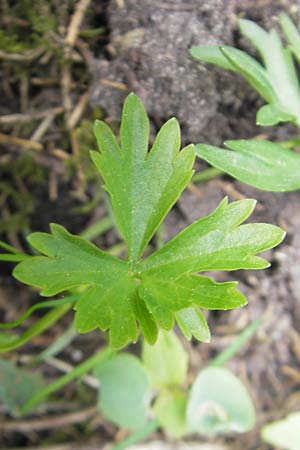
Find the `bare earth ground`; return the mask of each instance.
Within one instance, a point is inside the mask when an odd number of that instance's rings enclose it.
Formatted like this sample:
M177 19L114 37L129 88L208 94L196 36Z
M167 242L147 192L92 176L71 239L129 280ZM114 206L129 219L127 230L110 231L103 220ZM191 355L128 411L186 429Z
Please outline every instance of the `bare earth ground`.
M51 7L54 12L59 11L57 29L44 32L51 46L21 62L2 54L0 115L8 118L0 120L2 136L0 143L0 170L1 238L21 248L27 248L24 236L31 230L46 230L50 220L62 224L72 232L79 232L106 214L106 206L99 188L99 181L88 161L87 150L94 145L89 124L95 117L102 116L117 130L122 102L128 91L133 90L141 96L151 117L152 136L169 116L177 116L182 124L183 142L202 142L221 144L223 140L252 137L260 134L277 139L293 137L297 131L292 127L282 126L275 129L262 129L255 126L255 110L261 102L239 77L211 67L201 67L189 58L187 50L191 45L224 42L250 48L239 36L235 27L237 15L256 20L265 27L276 24L276 17L283 10L295 15L297 1L239 0L184 1L128 0L92 1L83 18L82 29L103 28L103 32L95 38L81 35L71 44L72 54L62 63L62 55L66 56L62 37L69 34L74 2L52 0ZM214 209L226 194L232 200L251 196L258 200L258 206L251 219L278 224L288 231L288 236L281 246L268 254L273 266L265 271L239 272L220 275L220 279L238 279L249 300L249 305L241 310L208 315L213 336L211 344L184 343L191 356L191 377L218 352L227 346L248 323L259 317L263 317L262 325L256 335L229 364L247 385L254 399L258 414L258 424L254 431L245 435L221 437L203 447L204 439L197 439L197 446L182 447L203 450L268 450L259 439L260 424L299 409L300 401L300 276L300 192L284 194L263 193L225 177L220 177L188 189L168 217L164 229L165 241L189 223ZM79 393L74 383L64 390L64 402L57 402L55 412L46 406L40 417L24 419L23 427L0 410L0 445L3 449L24 447L40 449L50 445L53 450L96 449L123 437L92 408L94 392L84 385ZM28 305L37 301L37 294L10 278L11 265L1 263L0 306L1 320L15 320ZM59 360L75 365L104 343L100 334L95 332L78 338L59 356ZM63 332L72 319L70 313L50 330L38 337L11 358L25 364L27 358L41 351ZM119 238L113 229L109 229L94 241L105 249L118 242ZM149 447L141 445L136 449L165 450L169 438L159 432L155 434ZM53 380L60 372L54 362L42 367L45 376ZM32 120L32 112L48 110L46 116ZM77 424L73 415L82 410L81 424ZM34 148L29 140L35 132L38 147ZM44 425L44 429L35 430L35 419ZM25 34L27 16L21 13ZM181 450L180 444L170 443L170 448ZM3 15L6 29L9 14ZM11 137L25 139L19 143ZM59 418L52 423L49 416ZM31 4L38 10L38 1ZM77 107L78 117L72 114ZM38 48L46 45L41 41Z

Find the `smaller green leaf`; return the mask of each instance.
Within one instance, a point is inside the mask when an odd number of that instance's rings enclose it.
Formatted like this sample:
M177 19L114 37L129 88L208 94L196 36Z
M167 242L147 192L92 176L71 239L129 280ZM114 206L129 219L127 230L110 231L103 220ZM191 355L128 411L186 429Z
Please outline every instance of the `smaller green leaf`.
M204 315L199 308L193 307L182 309L175 313L175 318L178 325L181 331L187 340L191 340L193 336L200 341L205 342L210 342L211 334L206 320Z
M30 398L43 388L43 380L40 374L35 374L17 367L11 362L4 359L0 359L0 399L13 415L19 415L22 408Z
M144 276L142 284L139 291L141 296L144 300L148 309L163 328L169 329L174 325L173 312L184 309L188 305L192 306L197 305L205 309L225 310L242 307L247 303L245 296L236 289L237 282L218 283L207 277L196 275L186 275L175 279L167 279L150 277Z
M193 47L189 50L192 57L198 60L209 63L217 65L217 66L228 70L237 71L236 67L232 64L230 62L227 57L223 54L218 45L202 45Z
M152 346L144 342L142 356L143 363L150 377L151 384L155 387L160 388L165 388L171 386L182 385L186 379L188 366L188 356L176 334L172 331L168 332L160 330L157 342Z
M99 408L107 418L117 425L121 427L132 429L136 429L142 426L146 423L148 417L151 397L149 379L146 371L137 357L129 354L119 354L110 360L106 361L95 368L94 373L97 378L99 378L101 385L99 393Z
M179 438L187 434L186 412L187 400L187 396L184 392L177 390L171 391L162 391L157 398L155 402L153 407L155 415L159 422L162 428L177 438Z
M256 117L256 121L257 125L264 126L270 126L275 125L281 122L289 122L287 121L294 122L296 119L296 117L281 110L281 109L274 105L269 104L261 107L258 111Z
M187 421L190 431L208 435L232 431L237 432L246 432L252 429L255 424L255 412L253 403L245 387L237 377L232 372L227 369L218 367L210 367L201 371L195 381L192 387L187 407Z
M300 97L299 84L293 61L289 50L284 48L277 32L273 29L269 32L267 32L252 21L246 20L239 20L239 26L242 32L256 47L259 51L263 59L268 76L278 100L278 105L279 109L293 116L299 115L300 109Z
M267 53L269 42L269 33L253 21L245 19L238 19L238 25L241 32L247 39L249 39L259 52L263 60L264 64L266 64L268 57L268 51Z
M236 178L241 181L257 188L269 191L280 192L295 190L300 188L300 155L280 145L268 141L248 140L227 141L225 144L231 151L225 150L217 147L201 144L197 144L196 149L197 155L212 165Z
M268 424L263 427L261 433L262 439L269 444L274 446L279 447L285 450L299 450L300 444L300 412L296 412L287 416L287 417L281 420L274 422Z
M253 58L246 53L233 47L225 46L220 47L223 54L236 69L248 82L268 103L275 103L277 99L276 94L273 88L270 80L269 75L262 65L260 64Z
M299 31L294 24L290 18L287 14L284 13L280 15L280 24L283 31L288 41L293 52L299 63L300 63L300 35Z

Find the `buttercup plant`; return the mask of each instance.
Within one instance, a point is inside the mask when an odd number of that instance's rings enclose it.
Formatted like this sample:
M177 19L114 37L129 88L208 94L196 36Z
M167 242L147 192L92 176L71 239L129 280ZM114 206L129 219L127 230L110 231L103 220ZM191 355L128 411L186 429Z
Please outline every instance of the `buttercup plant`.
M109 195L116 224L127 246L128 256L123 260L103 251L84 239L73 235L60 225L51 224L51 234L36 232L29 235L28 241L41 256L15 256L15 260L22 260L14 270L14 276L20 281L39 288L43 296L50 297L71 290L75 299L75 322L77 330L83 334L99 327L103 331L109 330L110 347L118 349L131 342L137 342L140 330L148 343L155 344L159 328L170 330L175 322L188 340L193 336L202 341L208 341L210 337L209 329L202 309L224 310L244 306L247 302L245 297L237 288L237 282L216 283L213 279L198 273L217 270L260 269L268 267L270 263L255 254L279 245L285 234L280 228L269 224L257 223L241 224L249 217L255 206L255 200L247 199L231 203L225 198L214 212L188 226L161 248L143 259L142 255L154 234L192 177L195 154L194 145L189 145L180 151L180 129L176 119L170 119L161 129L148 153L149 123L144 107L136 95L130 93L124 104L120 134L120 145L106 122L96 121L95 132L100 152L92 151L91 156L104 182L104 186Z
M299 78L293 58L300 64L300 33L287 14L281 14L280 19L280 24L289 46L283 45L277 32L273 28L269 33L253 22L248 20L239 20L238 24L242 35L249 39L256 48L262 59L263 65L245 52L230 46L218 46L214 45L193 47L190 51L194 58L203 62L211 63L223 68L239 73L260 95L267 103L257 111L256 121L258 125L266 126L275 125L281 122L292 122L295 126L300 127L300 91ZM300 188L300 155L290 149L299 144L299 139L294 139L289 142L280 144L267 141L255 140L240 140L224 142L228 150L200 143L196 147L197 155L215 167L252 186L269 191L290 191Z

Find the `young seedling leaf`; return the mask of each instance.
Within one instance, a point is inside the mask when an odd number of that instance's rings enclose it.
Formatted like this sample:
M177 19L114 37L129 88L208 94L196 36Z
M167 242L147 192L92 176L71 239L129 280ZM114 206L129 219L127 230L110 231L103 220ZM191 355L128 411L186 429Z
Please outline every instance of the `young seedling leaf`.
M300 35L297 29L287 16L283 15L281 19L281 25L290 43L291 50L283 46L278 34L274 29L268 32L250 20L239 20L238 22L241 33L250 40L259 52L264 66L245 52L230 46L201 46L191 48L191 54L195 59L214 64L225 69L235 71L242 75L251 86L268 102L270 109L263 109L258 116L257 123L263 125L272 125L282 121L291 121L296 124L300 125L300 87L291 52L299 59L300 55L299 49Z
M187 421L190 431L206 435L214 435L220 433L233 431L236 432L246 432L252 429L255 424L255 411L253 403L246 389L239 379L231 372L227 369L219 367L210 367L201 371L195 381L192 387L187 407Z
M129 354L119 354L95 368L94 375L100 380L101 386L99 392L99 408L107 418L117 425L124 428L135 429L141 427L146 423L149 413L151 396L149 379L146 371L137 357Z
M155 388L163 388L182 385L186 379L188 366L188 356L180 341L174 332L167 332L162 330L159 335L157 342L152 346L144 342L142 356L143 363L149 375L151 383Z
M173 436L179 438L187 434L188 429L186 421L187 394L179 390L174 390L170 391L166 390L161 392L158 396L154 404L153 408L155 415L159 422L162 428Z
M289 43L291 49L294 55L298 61L299 64L300 62L300 35L299 31L294 24L287 14L284 13L280 15L280 24L283 31Z
M97 328L109 331L110 343L114 348L120 348L131 342L136 342L140 329L150 344L154 344L158 335L158 325L167 330L171 328L176 320L185 335L190 339L192 335L205 341L209 340L209 330L203 314L199 309L229 309L246 305L246 298L236 289L236 283L219 283L195 273L214 270L235 270L243 268L259 269L267 267L269 263L255 254L275 246L283 239L284 233L279 228L265 224L254 224L240 225L254 210L255 200L245 200L229 204L226 198L213 213L193 223L157 251L144 260L140 260L142 252L160 223L191 177L194 158L194 148L190 146L179 152L180 141L178 123L173 119L167 122L159 133L151 150L147 153L148 137L148 120L142 105L136 96L131 93L125 102L121 130L121 148L106 123L100 122L96 123L96 133L101 153L93 153L93 158L109 191L116 220L128 246L128 259L121 260L101 250L81 237L74 236L57 224L51 224L51 233L32 233L28 239L32 246L44 256L30 256L17 266L14 272L15 277L23 282L40 288L43 296L51 296L76 288L79 298L75 305L75 323L78 331L84 333Z
M216 147L203 144L197 144L196 149L197 155L215 167L248 184L260 189L277 192L282 192L294 190L300 188L300 156L299 154L280 145L268 141L248 140L239 140L235 141L229 141L224 144L231 150L226 150Z
M300 412L296 412L287 416L287 417L281 420L267 424L262 429L261 435L263 440L269 444L287 450L299 450L300 438Z
M300 111L300 95L299 84L293 62L289 50L284 48L277 32L273 29L268 33L252 21L246 20L239 20L239 26L243 35L251 41L259 51L264 62L265 67L277 98L274 102L278 104L279 109L288 113L292 116L298 116Z
M265 100L271 103L276 101L276 94L272 85L270 81L269 76L266 70L253 58L246 53L242 51L229 46L221 46L220 49L224 55L236 69L248 82Z
M281 110L277 107L274 105L269 104L261 107L258 111L256 117L256 121L257 125L264 126L270 126L275 125L281 122L289 122L287 121L294 122L296 119L296 117Z
M226 56L222 52L219 46L215 45L203 45L201 46L197 46L190 48L190 54L196 59L205 62L210 63L222 68L233 71L237 71L236 67L232 64L230 62Z
M92 152L92 158L105 183L105 187L109 193L117 223L128 247L129 259L134 262L139 259L145 247L170 209L178 198L193 174L194 152L193 146L189 146L180 152L180 131L178 123L174 118L169 120L161 129L149 153L148 149L149 127L147 115L141 102L135 94L130 94L125 101L122 118L121 131L121 147L119 147L111 131L104 122L96 121L95 130L100 152Z

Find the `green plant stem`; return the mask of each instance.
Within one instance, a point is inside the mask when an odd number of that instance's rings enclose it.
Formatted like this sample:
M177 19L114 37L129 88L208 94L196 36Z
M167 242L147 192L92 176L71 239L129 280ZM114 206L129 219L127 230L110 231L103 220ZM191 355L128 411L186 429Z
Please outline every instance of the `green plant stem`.
M18 326L24 322L33 312L39 309L48 308L53 308L64 305L69 304L73 304L79 297L79 295L71 295L62 299L58 299L54 300L40 302L34 305L25 311L16 321L4 323L0 323L0 329L2 328L3 329L14 328Z
M20 252L19 250L12 246L1 240L0 241L0 248L2 248L6 250L11 253L19 254Z
M31 339L36 336L40 334L47 329L58 320L71 308L72 304L66 304L52 310L39 320L32 326L15 339L10 342L4 343L2 346L0 342L0 353L10 351L15 349L23 345Z
M235 355L245 344L256 332L261 323L261 319L257 319L246 327L233 342L233 343L229 346L217 356L213 359L209 365L214 367L219 366L223 366L231 359L235 356Z
M71 324L65 332L61 335L49 346L35 358L35 361L46 361L51 357L53 357L60 353L63 350L78 336L78 332L76 330L75 324L73 321Z
M22 409L22 414L28 413L27 412L42 401L51 394L55 392L60 389L73 380L82 376L88 372L96 365L108 359L113 356L115 352L109 347L95 353L95 354L76 367L70 372L64 375L40 391L29 400Z
M81 237L88 240L92 240L97 237L101 235L110 229L113 225L113 221L111 217L107 216L88 227L80 233L80 237Z
M159 423L158 421L154 419L154 420L148 422L142 427L138 429L133 433L129 436L120 442L110 448L110 450L124 450L128 448L128 447L137 443L143 440L159 428Z
M30 256L22 253L12 253L8 254L4 253L0 253L0 261L15 262L20 262L25 260L26 259L30 258Z
M193 176L191 181L194 183L200 183L214 178L219 175L224 173L224 172L216 168L209 168L205 170L197 173Z

